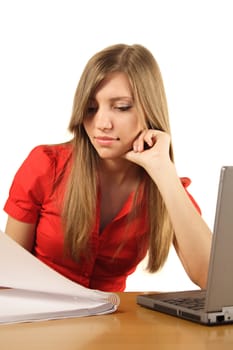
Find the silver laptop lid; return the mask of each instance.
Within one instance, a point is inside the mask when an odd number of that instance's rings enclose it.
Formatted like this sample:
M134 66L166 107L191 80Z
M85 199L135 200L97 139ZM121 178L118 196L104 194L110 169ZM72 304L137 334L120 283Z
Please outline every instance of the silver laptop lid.
M207 312L220 310L222 307L233 306L233 166L225 166L221 168L217 201L213 236L208 278L206 301L206 308Z

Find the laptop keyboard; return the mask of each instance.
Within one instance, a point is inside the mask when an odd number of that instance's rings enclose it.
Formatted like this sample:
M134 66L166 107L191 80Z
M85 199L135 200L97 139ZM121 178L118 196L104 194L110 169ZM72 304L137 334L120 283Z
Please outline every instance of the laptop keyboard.
M180 305L180 306L188 308L194 310L200 310L204 308L205 301L205 297L200 297L202 298L182 298L166 299L166 303L167 302L174 305Z

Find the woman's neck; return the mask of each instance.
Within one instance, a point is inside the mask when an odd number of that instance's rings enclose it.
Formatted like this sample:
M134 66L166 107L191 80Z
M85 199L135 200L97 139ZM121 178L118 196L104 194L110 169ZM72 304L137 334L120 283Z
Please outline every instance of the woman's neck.
M113 219L120 211L123 207L129 197L131 193L135 192L140 184L141 180L142 168L138 166L133 163L128 162L116 162L101 160L99 167L99 181L101 198L100 205L100 231L102 231Z
M99 164L99 174L100 178L102 181L100 182L106 181L116 185L121 185L126 182L133 181L133 182L139 180L141 176L142 171L141 167L140 167L135 164L125 160L113 161L115 160L101 160Z

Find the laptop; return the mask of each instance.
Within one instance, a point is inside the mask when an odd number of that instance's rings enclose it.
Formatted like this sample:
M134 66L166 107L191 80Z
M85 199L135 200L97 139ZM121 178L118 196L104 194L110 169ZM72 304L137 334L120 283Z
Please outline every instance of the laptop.
M214 227L211 251L208 275L207 288L187 291L183 291L156 293L150 293L137 296L137 304L144 307L201 324L204 324L209 326L214 325L233 323L233 166L222 166L220 173Z

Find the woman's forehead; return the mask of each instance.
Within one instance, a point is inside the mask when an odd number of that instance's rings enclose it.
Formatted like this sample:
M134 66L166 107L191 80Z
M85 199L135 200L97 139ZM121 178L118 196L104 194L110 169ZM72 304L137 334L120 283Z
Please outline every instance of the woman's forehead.
M112 98L123 98L121 97L132 99L133 95L132 93L132 89L128 77L125 73L120 72L116 72L114 73L108 74L101 82L96 89L92 98L97 98L102 95L105 94Z

